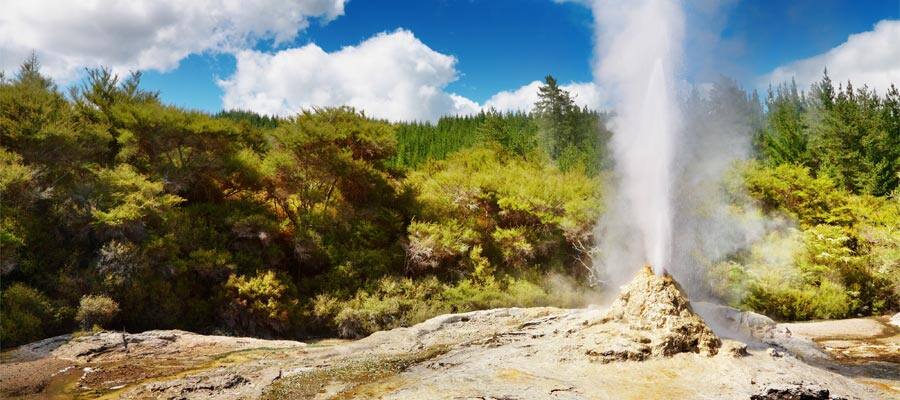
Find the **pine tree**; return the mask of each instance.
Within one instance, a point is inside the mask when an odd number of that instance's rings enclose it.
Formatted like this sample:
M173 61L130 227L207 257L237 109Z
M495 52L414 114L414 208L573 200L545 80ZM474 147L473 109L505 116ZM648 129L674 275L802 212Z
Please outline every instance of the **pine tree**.
M535 113L540 122L542 138L547 149L552 158L557 159L566 147L578 145L576 124L578 109L570 93L560 88L552 75L548 75L545 79L545 84L539 88L539 99L535 104Z

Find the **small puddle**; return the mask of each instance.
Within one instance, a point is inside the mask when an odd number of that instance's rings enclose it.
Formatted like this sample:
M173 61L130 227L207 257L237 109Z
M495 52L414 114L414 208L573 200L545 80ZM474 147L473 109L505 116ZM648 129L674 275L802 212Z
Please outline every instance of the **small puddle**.
M78 396L74 396L78 380L83 372L81 367L75 365L64 369L65 372L59 373L53 377L49 383L41 393L49 399L68 399L79 398Z

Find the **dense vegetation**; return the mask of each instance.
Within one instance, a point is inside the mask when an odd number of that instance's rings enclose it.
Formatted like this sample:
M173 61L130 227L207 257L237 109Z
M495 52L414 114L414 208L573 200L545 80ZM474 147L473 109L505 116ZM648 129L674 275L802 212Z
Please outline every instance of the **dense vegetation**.
M584 255L571 244L586 235L597 216L599 184L584 172L592 166L570 164L563 172L539 146L550 134L536 128L539 115L485 113L474 117L446 118L438 124L393 124L368 118L349 108L313 110L283 119L230 111L213 116L161 104L157 95L139 89L139 74L120 81L107 70L92 70L83 84L65 95L40 73L36 60L29 60L17 75L0 83L0 148L2 203L2 341L7 346L93 324L132 330L173 327L195 330L292 337L317 334L363 335L377 329L416 322L437 313L516 304L528 305L567 302L575 297L544 284L544 275L580 276ZM597 121L602 115L578 109L570 100L555 112ZM445 161L408 158L415 153L441 159L464 147ZM600 143L571 143L571 148L601 148ZM468 141L454 143L463 132L472 132ZM428 133L409 135L415 129Z
M787 164L769 169L753 163L744 173L745 187L751 196L761 200L764 209L788 220L745 253L717 267L717 272L724 275L725 294L736 304L777 318L793 320L839 318L857 315L881 314L896 309L900 302L900 203L897 199L853 194L839 187L829 175L812 177L808 168Z
M588 286L592 227L602 212L602 180L611 163L606 155L606 114L576 107L571 96L548 77L534 112L506 114L490 111L473 116L445 117L435 123L391 123L372 119L350 108L313 109L285 119L238 111L210 114L164 105L156 93L141 90L138 73L121 80L105 69L90 71L83 84L64 93L40 73L37 60L28 60L17 75L0 81L0 261L3 347L93 325L132 330L174 327L198 331L289 337L336 334L351 337L419 321L439 313L514 305L576 305ZM900 254L898 185L900 114L896 89L880 97L868 89L830 88L827 78L808 95L781 87L768 98L766 108L731 82L722 83L714 93L738 97L757 118L758 160L739 170L731 186L736 205L790 221L757 246L791 246L784 264L772 263L763 247L736 254L714 268L720 293L736 304L784 318L838 317L857 313L870 314L898 307Z
M540 157L551 157L560 170L580 169L592 177L610 164L605 146L611 135L605 124L609 115L585 108L579 109L574 103L574 98L567 92L559 87L553 76L547 76L546 85L541 88L541 99L536 105L534 113L500 113L492 110L472 116L443 117L436 124L415 122L396 124L396 135L398 143L396 156L391 160L391 164L398 167L415 168L429 160L440 160L459 150L485 143L495 142L505 151L524 158L533 160Z
M835 87L827 75L807 93L799 92L793 83L771 90L767 102L767 122L757 135L758 159L743 168L736 179L735 202L749 212L748 200L768 216L781 219L780 225L752 248L713 268L719 282L719 292L734 304L782 319L821 319L885 313L900 308L900 142L900 91L893 85L883 96L866 87L856 89L849 83Z

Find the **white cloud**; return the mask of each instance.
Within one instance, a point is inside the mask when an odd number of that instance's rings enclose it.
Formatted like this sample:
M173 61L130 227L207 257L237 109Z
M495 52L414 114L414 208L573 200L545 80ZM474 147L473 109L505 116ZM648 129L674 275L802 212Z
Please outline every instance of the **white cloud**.
M248 109L267 114L289 115L309 107L348 105L363 110L370 116L394 120L436 120L440 115L473 113L481 109L476 102L443 90L446 85L457 79L456 58L433 51L406 29L387 33L380 33L355 46L348 46L330 54L314 44L269 54L256 51L242 51L237 54L237 69L233 76L218 83L224 90L223 105L225 109Z
M543 83L539 81L534 81L513 91L502 91L494 95L485 102L484 108L493 108L500 111L531 111L538 98L538 89ZM566 85L562 85L561 88L571 93L574 97L575 103L580 106L586 106L592 109L600 109L604 107L606 100L602 94L601 90L593 83L571 83Z
M65 81L76 78L83 67L109 66L118 72L137 69L171 70L189 54L207 51L234 51L253 45L259 40L272 39L276 44L292 40L315 17L328 21L343 14L345 0L275 0L255 2L232 0L143 0L113 1L91 0L5 0L0 20L0 71L12 72L33 51L38 55L45 73L54 78Z
M499 111L527 111L531 109L538 98L538 89L541 85L541 81L534 81L513 91L502 91L494 95L484 103L486 108L493 108Z
M794 78L799 86L804 88L821 79L823 71L827 66L829 76L836 82L845 82L849 80L859 86L865 84L884 93L891 83L900 84L900 20L883 20L875 25L874 30L852 35L842 44L822 54L778 67L770 73L759 79L760 86L765 87L770 83L777 84Z
M471 114L489 106L502 111L530 110L537 99L538 80L515 90L497 93L483 105L468 98L446 91L446 86L458 78L455 57L434 51L406 30L379 34L359 44L329 53L314 44L267 53L250 49L261 40L272 40L276 45L293 40L315 17L327 22L343 14L346 0L271 0L259 2L244 2L237 0L78 0L7 0L0 18L0 70L11 75L32 52L37 54L45 74L63 83L78 79L85 67L108 66L118 73L134 70L171 71L188 55L206 52L230 53L236 57L237 68L233 76L218 82L223 90L223 107L248 109L267 114L289 115L313 106L352 105L375 117L397 120L435 120L442 115ZM572 83L562 87L574 93L579 104L597 108L604 103L598 89L593 83Z
M392 32L378 34L358 44L329 53L314 44L280 51L271 54L250 50L237 53L237 67L233 76L219 82L224 92L223 109L246 109L265 114L292 115L305 108L348 105L364 111L367 115L396 121L405 120L435 121L442 115L471 114L490 107L500 111L530 110L537 99L539 81L535 81L516 90L497 93L482 105L468 98L446 91L446 86L457 79L456 60L453 56L442 54L433 50L416 38L413 33L403 29ZM599 91L593 83L573 83L561 86L575 95L576 103L594 108L603 104Z

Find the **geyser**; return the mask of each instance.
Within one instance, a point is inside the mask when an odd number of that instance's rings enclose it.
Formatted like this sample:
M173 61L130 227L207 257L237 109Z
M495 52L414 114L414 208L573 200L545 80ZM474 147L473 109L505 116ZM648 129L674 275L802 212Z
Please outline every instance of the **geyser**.
M613 1L598 0L593 3L597 30L597 57L595 75L599 85L609 90L616 116L611 122L613 134L611 146L615 163L616 183L609 199L608 210L599 226L600 258L597 263L605 268L609 283L619 285L631 278L638 266L650 263L658 275L668 267L672 255L673 187L673 171L676 136L681 128L681 118L673 83L680 63L684 16L678 2L666 0Z
M595 340L596 346L587 350L586 354L593 359L604 363L627 360L641 361L651 358L666 357L681 353L698 353L709 356L716 355L722 344L721 340L693 310L685 294L672 277L667 274L655 274L646 266L631 282L623 287L619 295L596 325L591 326L586 330Z
M634 179L638 182L645 182L645 185L626 185L623 193L633 205L647 207L639 210L633 210L635 220L642 232L647 261L649 261L657 274L661 274L668 263L671 252L672 218L671 172L673 157L673 142L676 124L676 112L666 98L669 91L661 60L657 58L646 89L638 129L631 134L624 133L618 136L630 141L628 151L618 155L618 159L622 160L623 174L626 179Z

